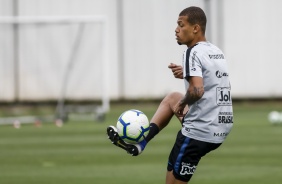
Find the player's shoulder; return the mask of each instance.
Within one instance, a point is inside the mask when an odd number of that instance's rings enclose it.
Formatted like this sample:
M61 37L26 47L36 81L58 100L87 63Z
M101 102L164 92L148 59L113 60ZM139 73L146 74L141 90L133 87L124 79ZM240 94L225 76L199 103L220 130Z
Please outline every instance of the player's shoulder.
M199 56L203 55L218 54L223 55L223 53L221 49L220 49L215 45L209 42L199 42L192 48L192 52L197 54Z
M203 42L199 42L196 44L195 45L195 46L191 49L196 50L200 52L204 52L212 50L220 50L217 46L209 42L207 42L201 41Z

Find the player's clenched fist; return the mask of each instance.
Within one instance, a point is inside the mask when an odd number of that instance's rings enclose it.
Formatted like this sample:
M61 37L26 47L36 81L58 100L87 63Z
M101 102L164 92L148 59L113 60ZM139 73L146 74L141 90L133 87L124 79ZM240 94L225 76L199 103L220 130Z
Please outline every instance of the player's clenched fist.
M183 79L183 69L181 65L177 65L173 63L170 63L168 66L168 68L170 68L175 78Z

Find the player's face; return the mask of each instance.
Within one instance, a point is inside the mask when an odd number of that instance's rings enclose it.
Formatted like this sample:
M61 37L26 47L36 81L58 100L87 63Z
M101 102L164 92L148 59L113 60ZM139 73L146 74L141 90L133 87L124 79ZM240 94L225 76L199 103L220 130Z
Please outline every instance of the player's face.
M177 28L175 29L175 33L176 39L178 44L182 45L183 44L187 45L188 47L193 45L191 45L195 37L194 33L195 27L196 26L191 25L188 21L188 20L187 16L179 16L178 20L177 21Z

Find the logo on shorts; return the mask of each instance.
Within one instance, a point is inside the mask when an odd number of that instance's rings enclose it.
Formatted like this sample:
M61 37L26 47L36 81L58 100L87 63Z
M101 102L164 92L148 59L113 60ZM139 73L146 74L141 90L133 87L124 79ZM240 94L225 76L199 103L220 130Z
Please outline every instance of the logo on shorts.
M194 174L195 170L196 170L196 166L189 163L186 163L182 162L182 168L180 174L183 175L190 175Z

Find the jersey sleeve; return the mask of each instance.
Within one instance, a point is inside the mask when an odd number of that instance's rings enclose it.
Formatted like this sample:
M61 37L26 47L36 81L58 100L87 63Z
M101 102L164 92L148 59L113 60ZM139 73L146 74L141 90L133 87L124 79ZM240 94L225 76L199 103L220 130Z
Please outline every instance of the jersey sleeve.
M202 77L202 65L200 59L200 55L197 51L193 49L193 46L192 48L188 48L185 54L184 53L183 68L183 77L186 78L190 77L191 76L197 76Z

